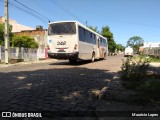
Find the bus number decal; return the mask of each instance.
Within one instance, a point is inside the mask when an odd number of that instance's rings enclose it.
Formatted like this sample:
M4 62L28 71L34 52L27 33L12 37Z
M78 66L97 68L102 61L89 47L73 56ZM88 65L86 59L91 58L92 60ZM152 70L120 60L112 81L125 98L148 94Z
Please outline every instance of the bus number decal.
M66 41L61 41L63 42L58 41L57 44L58 45L66 45Z

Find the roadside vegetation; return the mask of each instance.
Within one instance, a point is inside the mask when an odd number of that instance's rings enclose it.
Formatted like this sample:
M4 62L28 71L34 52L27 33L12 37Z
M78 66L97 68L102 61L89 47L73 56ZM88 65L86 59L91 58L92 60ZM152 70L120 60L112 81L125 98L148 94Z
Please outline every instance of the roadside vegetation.
M127 59L125 62L123 59L123 63L121 69L122 69L121 74L122 84L126 89L133 90L137 92L137 95L130 97L129 101L132 103L134 103L145 104L149 102L158 103L160 104L160 95L159 97L160 91L160 75L158 76L153 73L149 73L148 68L149 70L149 63L153 60L142 56L139 57L127 58Z
M133 48L134 52L138 53L137 52L139 51L139 47L142 46L143 46L143 42L144 42L143 38L142 38L139 36L134 36L130 38L127 42L127 46L131 46Z
M145 55L141 55L136 57L142 59L147 59L151 62L160 62L160 59L155 57Z
M38 48L38 44L35 40L35 39L29 36L18 36L14 35L11 31L12 31L12 27L10 24L9 29L9 34L10 46L13 47L18 47L22 48L20 47L29 48ZM3 46L4 46L4 40L5 42L4 37L4 24L0 24L0 45Z

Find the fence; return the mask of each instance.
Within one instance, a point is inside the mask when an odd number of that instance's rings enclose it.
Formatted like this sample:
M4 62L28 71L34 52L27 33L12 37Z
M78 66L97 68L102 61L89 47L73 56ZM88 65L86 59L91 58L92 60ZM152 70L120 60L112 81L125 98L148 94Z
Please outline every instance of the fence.
M17 48L19 47L12 48L12 46L9 50L9 59L20 59L24 61L33 61L38 60L40 56L46 56L42 54L45 54L45 50L41 50L28 48ZM5 58L5 48L2 46L0 46L0 61L3 62L4 62ZM42 52L37 52L40 51Z

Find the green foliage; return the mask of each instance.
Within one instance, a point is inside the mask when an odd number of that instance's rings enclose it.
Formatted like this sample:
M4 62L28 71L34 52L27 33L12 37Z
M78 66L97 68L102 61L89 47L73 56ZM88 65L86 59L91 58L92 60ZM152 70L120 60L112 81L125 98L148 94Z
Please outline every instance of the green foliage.
M108 26L104 26L103 28L102 26L102 31L101 32L102 36L103 36L109 39L113 39L113 33L111 32L109 27Z
M5 26L4 24L0 24L0 45L2 45L3 47L4 43L4 32L5 34L4 30ZM11 33L12 29L12 26L10 24L9 29L9 34L10 42L13 37L14 36L12 32Z
M131 46L132 47L134 51L139 51L139 47L143 45L144 40L139 36L134 36L130 38L127 42L127 46Z
M141 56L137 56L142 59L147 59L151 62L160 62L160 59L155 57L143 55L139 55Z
M87 27L95 32L99 33L99 30L98 32L97 27L89 26L87 26Z
M31 48L38 48L38 44L39 43L35 42L34 38L32 38L28 36L14 36L12 40L12 47L18 47Z
M160 93L160 79L147 79L149 80L145 80L143 83L143 84L140 85L138 89L139 89L140 93L140 95L149 100L160 101L160 95L159 97Z
M34 39L28 36L21 36L17 37L19 36L14 36L12 32L11 33L12 29L12 27L10 24L9 28L9 32L10 46L14 47L18 47L33 48L38 48L38 43L36 43ZM2 45L3 47L4 43L4 28L5 28L4 24L0 24L0 45Z
M108 26L104 26L106 27L103 27L101 32L102 36L106 37L108 41L108 48L110 52L115 52L116 48L116 44L113 38L113 33L111 32L109 27Z
M149 66L149 62L151 62L147 59L139 59L132 57L134 58L129 58L129 56L125 62L123 59L123 63L121 68L122 70L122 74L121 78L124 80L131 81L135 81L139 82L143 81L146 75L147 70Z
M124 51L125 47L120 44L117 44L116 47L117 51Z
M3 45L4 43L4 24L0 24L0 45Z
M160 76L156 77L158 76L153 75L151 76L147 75L147 71L149 67L149 65L150 59L142 57L137 57L135 58L127 58L127 59L125 62L124 60L121 69L122 67L122 73L121 78L123 81L123 85L126 89L130 89L135 90L139 93L135 96L132 96L129 101L140 104L145 104L147 102L160 102L160 95L159 97L160 91Z

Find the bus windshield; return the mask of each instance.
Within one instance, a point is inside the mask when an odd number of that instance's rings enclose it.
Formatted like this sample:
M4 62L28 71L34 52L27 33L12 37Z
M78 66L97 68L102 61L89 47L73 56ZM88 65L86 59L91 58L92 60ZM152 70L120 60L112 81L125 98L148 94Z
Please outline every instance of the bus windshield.
M49 25L48 32L49 35L55 35L70 34L76 34L76 26L74 22L65 22L61 23L54 23Z

